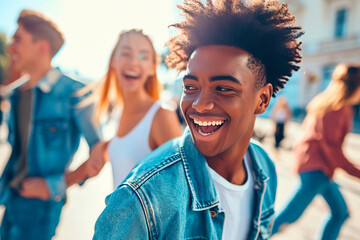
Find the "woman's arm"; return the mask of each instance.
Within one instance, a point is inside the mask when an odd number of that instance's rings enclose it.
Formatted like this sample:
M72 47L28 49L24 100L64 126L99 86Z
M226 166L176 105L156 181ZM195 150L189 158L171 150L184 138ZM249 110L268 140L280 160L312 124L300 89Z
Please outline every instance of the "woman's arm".
M91 150L89 159L81 165L75 170L74 171L65 173L65 180L66 184L68 187L74 184L82 182L88 178L96 176L101 170L106 162L108 161L107 150L108 141L101 141L103 142L99 142L92 147Z
M327 159L332 166L342 168L351 175L355 176L360 178L360 169L358 168L347 159L343 152L342 146L346 135L350 130L353 116L352 112L351 107L346 107L342 109L337 111L333 111L325 115L322 120L322 129L323 135L320 141L321 149L325 155Z

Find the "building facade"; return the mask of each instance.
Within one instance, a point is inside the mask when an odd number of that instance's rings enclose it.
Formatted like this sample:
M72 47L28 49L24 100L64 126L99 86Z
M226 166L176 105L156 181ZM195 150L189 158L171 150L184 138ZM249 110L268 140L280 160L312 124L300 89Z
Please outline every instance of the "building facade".
M360 0L284 0L288 5L290 10L296 17L296 25L301 25L305 34L301 37L302 45L302 53L303 59L301 64L301 68L292 78L287 85L284 92L279 92L288 98L289 105L294 111L294 118L301 121L305 114L305 110L306 106L315 95L326 88L329 83L334 67L339 63L360 63ZM358 113L357 113L355 126L360 126L360 118Z

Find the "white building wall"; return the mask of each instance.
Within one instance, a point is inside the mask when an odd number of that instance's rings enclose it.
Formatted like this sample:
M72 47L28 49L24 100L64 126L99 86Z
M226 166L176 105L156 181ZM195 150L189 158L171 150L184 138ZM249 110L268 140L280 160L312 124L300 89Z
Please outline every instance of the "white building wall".
M297 87L297 100L292 106L296 108L304 108L313 97L327 85L329 79L324 79L324 68L328 66L334 66L339 63L344 62L355 62L360 63L360 0L284 0L288 4L291 12L296 16L296 25L300 25L305 33L301 40L303 42L302 49L303 60L301 65L302 67L295 79L289 81L295 80L296 84L289 84L289 87ZM347 20L344 37L338 38L335 37L335 32L336 12L341 9L348 9ZM286 96L287 89L283 92Z

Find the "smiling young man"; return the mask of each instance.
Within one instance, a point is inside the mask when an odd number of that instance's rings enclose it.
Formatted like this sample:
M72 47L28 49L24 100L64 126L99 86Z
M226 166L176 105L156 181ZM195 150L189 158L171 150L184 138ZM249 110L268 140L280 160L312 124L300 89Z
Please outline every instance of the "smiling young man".
M266 110L273 95L282 88L294 70L298 70L300 46L296 39L301 36L300 27L291 26L295 19L288 11L287 6L276 1L244 1L238 0L208 1L205 5L199 0L190 0L183 3L180 7L185 17L185 21L172 25L181 31L168 42L171 52L167 59L168 66L185 71L181 108L188 126L181 138L174 139L156 150L136 166L127 178L114 193L108 196L106 208L100 216L95 227L95 239L269 239L274 215L274 205L277 181L274 165L260 145L251 139L256 116Z
M23 85L15 89L9 97L11 106L7 122L9 129L8 139L12 149L11 155L0 179L0 204L5 206L5 212L1 223L0 236L2 240L34 239L39 240L47 240L53 237L60 218L61 211L66 199L66 189L69 185L82 181L89 176L88 161L72 172L68 172L67 169L79 145L81 135L84 135L91 148L100 140L99 132L92 123L92 106L81 108L77 105L82 99L76 93L85 85L65 75L58 69L51 66L51 60L64 43L63 35L55 23L41 13L31 10L23 10L20 14L18 20L18 26L8 50L12 59L12 66L16 72L27 73L30 79Z

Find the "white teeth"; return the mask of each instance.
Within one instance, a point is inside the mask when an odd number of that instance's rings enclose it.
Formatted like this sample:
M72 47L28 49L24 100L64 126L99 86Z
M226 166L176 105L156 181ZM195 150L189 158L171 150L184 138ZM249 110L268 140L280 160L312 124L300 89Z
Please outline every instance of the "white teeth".
M129 77L137 78L137 76L128 74L125 75Z
M133 72L132 72L125 72L124 74L130 77L134 77L135 78L139 76L135 73Z
M194 123L199 125L200 126L209 126L213 125L213 126L217 125L221 125L225 122L223 121L199 121L195 119L194 118Z

